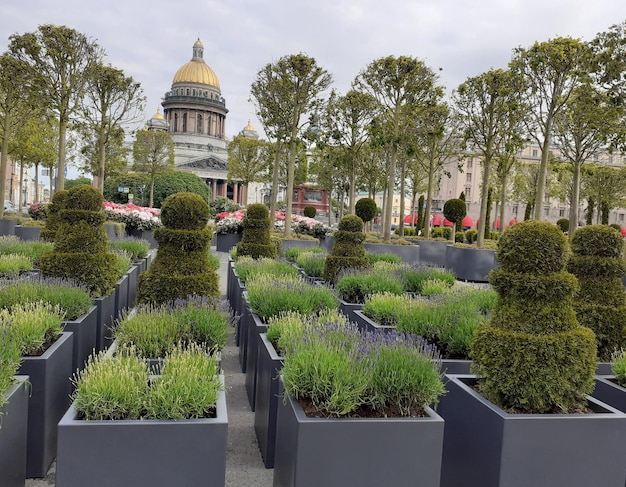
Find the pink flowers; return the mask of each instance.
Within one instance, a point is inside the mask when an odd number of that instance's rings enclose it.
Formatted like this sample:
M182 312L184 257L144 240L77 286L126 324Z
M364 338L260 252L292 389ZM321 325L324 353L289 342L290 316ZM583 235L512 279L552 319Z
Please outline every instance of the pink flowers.
M116 203L105 201L103 204L103 208L107 216L110 220L125 223L127 229L150 230L161 226L161 222L159 217L160 213L159 209L153 208L141 207L133 204L121 205Z

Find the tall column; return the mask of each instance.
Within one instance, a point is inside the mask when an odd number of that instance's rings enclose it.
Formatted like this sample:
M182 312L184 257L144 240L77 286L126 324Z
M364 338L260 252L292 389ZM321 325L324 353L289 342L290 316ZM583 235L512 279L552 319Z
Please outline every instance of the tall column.
M237 183L233 183L233 200L236 204L240 204L240 202L238 198L238 188L239 184Z
M212 179L212 200L215 200L217 197L218 196L217 191L217 183L216 179Z

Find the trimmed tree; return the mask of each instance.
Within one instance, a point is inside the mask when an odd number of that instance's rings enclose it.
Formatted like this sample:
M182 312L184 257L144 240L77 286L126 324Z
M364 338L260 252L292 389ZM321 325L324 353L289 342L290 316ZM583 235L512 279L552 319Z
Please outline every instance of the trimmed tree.
M574 234L571 246L573 254L568 264L568 270L578 278L580 288L574 302L574 309L580 324L595 331L599 359L609 361L612 353L616 350L626 346L626 300L621 279L626 271L626 266L622 259L624 242L619 232L609 226L601 225L592 225L579 228Z
M337 231L334 234L335 241L331 252L326 258L323 274L325 281L330 284L335 284L340 272L349 268L366 268L370 266L370 262L367 258L365 248L363 244L365 237L363 230L363 220L355 215L347 215L340 220Z
M237 246L237 256L242 256L246 255L256 259L263 257L272 258L276 258L278 254L277 246L271 241L269 211L265 204L257 203L248 206L243 222L243 232L242 239Z
M53 242L57 231L62 220L60 213L64 208L67 201L68 190L59 190L53 195L52 200L48 207L48 216L46 220L45 225L41 232L40 237L46 241Z
M372 221L378 212L378 208L375 201L370 198L360 198L355 204L355 214L362 220L364 224Z
M510 227L499 239L497 257L500 268L491 272L489 281L498 293L498 300L489 320L477 328L472 345L473 369L479 377L481 393L503 409L542 413L573 410L585 405L587 395L593 390L597 356L595 337L591 330L579 324L572 305L577 285L577 277L565 271L568 254L568 239L556 226L548 222L526 221Z
M140 275L138 284L137 303L160 304L186 298L191 295L219 297L218 275L211 266L209 258L209 249L212 232L206 228L209 217L209 206L198 194L183 192L169 196L163 203L160 214L163 227L154 230L154 237L159 245L158 252L149 270Z
M456 232L457 234L459 231L459 225L461 225L463 219L466 215L466 206L465 202L461 198L452 198L454 199L447 200L444 204L443 212L446 219L455 224Z

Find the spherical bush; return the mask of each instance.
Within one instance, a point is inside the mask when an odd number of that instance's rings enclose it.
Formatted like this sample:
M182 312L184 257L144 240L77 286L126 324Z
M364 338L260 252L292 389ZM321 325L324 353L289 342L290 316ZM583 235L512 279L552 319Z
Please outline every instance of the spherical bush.
M92 186L86 184L82 184L72 187L68 192L65 207L71 210L100 211L102 210L102 206L104 199L102 193Z
M180 192L168 196L162 204L160 217L163 224L166 228L181 230L201 230L206 227L210 214L210 210L208 205L201 196L195 193L187 192Z
M466 204L463 200L459 199L450 199L445 202L443 210L444 215L446 219L454 223L463 219L466 215L467 208Z
M359 217L365 222L371 221L376 215L378 211L376 203L373 199L369 198L361 198L356 202L355 207L355 214Z
M560 229L560 230L564 232L568 232L569 230L569 219L565 218L560 218L562 219L557 220L556 224Z
M309 218L313 218L316 216L317 212L316 208L314 206L308 205L307 207L306 205L303 211L304 216Z
M66 190L58 190L53 196L51 202L56 205L60 207L64 207L66 205L68 196L68 191Z
M567 238L559 228L551 223L538 221L526 221L517 224L506 230L499 239L496 257L502 269L509 272L532 273L558 272L564 269L567 261L569 252Z
M613 228L607 225L589 225L580 228L574 233L571 245L573 254L584 256L590 256L616 258L621 258L623 253L624 243L622 236Z
M257 220L269 219L269 210L264 204L256 203L250 205L247 207L246 216L248 219Z
M355 215L348 215L343 217L340 221L338 225L338 230L350 232L362 232L364 227L363 220L359 217Z

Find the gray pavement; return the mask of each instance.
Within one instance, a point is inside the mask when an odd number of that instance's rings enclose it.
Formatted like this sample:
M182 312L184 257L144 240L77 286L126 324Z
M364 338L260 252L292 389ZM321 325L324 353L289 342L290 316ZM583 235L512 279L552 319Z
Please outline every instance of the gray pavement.
M254 429L254 414L250 409L245 388L245 374L241 373L238 356L238 349L234 344L234 328L222 354L222 362L227 390L227 404L229 424L228 429L226 476L226 487L271 487L273 482L273 470L264 467L258 446ZM44 487L55 486L55 466L54 462L44 479L27 479L25 487ZM220 257L220 267L218 271L220 282L220 289L223 296L226 292L226 270L228 258L228 253L216 252L213 246L212 251ZM144 487L139 484L132 487Z

